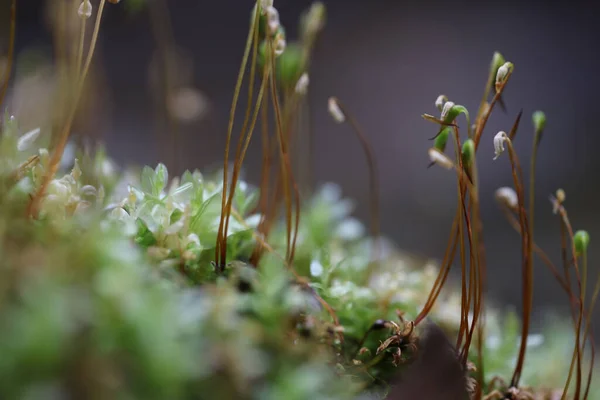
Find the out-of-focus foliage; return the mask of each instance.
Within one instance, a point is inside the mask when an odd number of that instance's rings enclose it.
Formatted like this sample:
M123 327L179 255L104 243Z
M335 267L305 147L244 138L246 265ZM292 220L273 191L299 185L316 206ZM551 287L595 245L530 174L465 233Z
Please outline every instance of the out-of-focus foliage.
M267 252L256 269L238 260L246 260L256 242L252 234L260 216L251 214L258 192L244 181L238 184L228 235L228 265L223 276L216 275L212 264L222 191L218 175L206 178L196 170L171 179L165 166L145 167L137 177L120 171L102 150L95 153L74 152L78 159L63 161L68 173L52 181L37 222L26 218L25 207L47 167L48 151L35 148L36 132L20 133L16 120L9 118L4 121L0 143L2 188L0 195L0 398L64 398L68 397L169 398L327 399L352 398L371 386L385 393L383 382L401 370L411 351L405 347L402 360L397 359L394 345L377 352L381 343L395 334L389 326L380 326L383 319L401 324L396 311L402 311L408 321L416 316L436 276L433 263L418 263L386 244L376 274L368 278L371 243L362 224L351 216L352 204L334 184L325 185L306 203L301 220L295 269L308 285L298 284L278 254ZM518 322L505 322L501 329L492 320L486 356L489 372L505 373L514 355ZM459 320L460 303L455 295L447 292L430 317L451 333ZM269 240L277 253L283 246L283 230L276 229ZM528 382L544 384L537 368L531 364L528 370L537 372ZM335 324L320 298L335 310L340 325ZM568 353L570 343L558 343L556 347Z

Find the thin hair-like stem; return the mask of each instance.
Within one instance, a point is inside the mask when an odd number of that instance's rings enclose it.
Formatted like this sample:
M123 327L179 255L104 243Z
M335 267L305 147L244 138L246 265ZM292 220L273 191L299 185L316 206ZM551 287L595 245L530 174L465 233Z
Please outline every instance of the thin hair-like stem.
M507 141L509 155L513 179L517 195L519 220L521 232L522 251L523 307L523 318L519 351L511 382L511 387L518 387L526 353L532 309L533 295L533 271L531 261L532 248L529 236L529 231L528 218L525 210L522 172L519 161L511 141Z
M217 234L217 238L215 248L215 264L218 269L223 268L224 260L221 260L221 251L223 236L223 231L225 216L224 212L226 205L226 201L228 190L228 172L229 152L234 123L236 109L251 49L255 34L254 33L258 26L260 13L260 1L257 0L255 9L256 11L248 32L247 40L241 65L239 71L231 107L230 111L228 127L226 139L224 160L223 165L223 190L221 206L221 214Z
M373 243L371 259L376 263L369 269L372 271L373 266L376 266L381 257L380 240L381 233L380 222L380 188L378 168L375 155L372 146L362 128L354 116L339 99L336 98L336 102L352 128L362 147L367 162L368 168L369 178L371 233L373 237Z

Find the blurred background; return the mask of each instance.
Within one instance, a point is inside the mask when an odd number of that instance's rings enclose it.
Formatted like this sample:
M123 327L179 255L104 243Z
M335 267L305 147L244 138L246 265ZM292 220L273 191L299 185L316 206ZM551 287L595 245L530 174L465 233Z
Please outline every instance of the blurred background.
M442 258L456 206L455 175L439 168L427 169L429 139L436 131L436 126L420 118L423 113L438 114L433 103L440 93L476 113L484 88L493 51L499 51L516 66L505 95L506 114L497 109L486 129L479 154L482 212L489 269L489 288L492 298L507 305L520 305L520 239L505 220L492 197L496 188L513 184L508 157L493 162L492 138L498 130L509 130L519 110L525 112L515 144L527 173L533 135L531 115L537 109L545 111L548 121L538 160L536 242L560 263L559 221L552 213L548 196L561 187L567 192L566 204L574 229L588 229L592 243L590 257L593 276L599 272L600 213L596 209L600 197L599 158L595 156L600 140L598 133L598 92L600 88L597 11L593 1L453 1L324 0L328 10L327 25L316 48L310 76L310 124L314 137L311 155L304 151L295 157L310 157L315 183L334 181L342 186L345 195L356 200L356 216L368 221L368 173L362 150L347 126L334 124L327 111L327 97L337 95L353 113L368 134L377 156L381 182L382 229L400 248L424 257ZM90 83L74 133L102 140L119 164L155 164L166 159L170 170L217 168L222 159L229 109L250 18L252 0L148 0L143 8L132 0L123 0L117 5L107 4ZM32 117L21 124L42 127L54 80L52 65L52 23L48 9L61 1L18 1L17 62L9 103L14 113ZM566 298L543 265L536 261L536 302L554 310L566 307ZM275 0L290 41L296 36L299 14L310 6L311 0ZM168 54L172 92L168 101L160 101L161 54ZM260 171L260 142L256 140L245 164L246 178L256 182ZM6 53L9 0L0 0L0 48Z

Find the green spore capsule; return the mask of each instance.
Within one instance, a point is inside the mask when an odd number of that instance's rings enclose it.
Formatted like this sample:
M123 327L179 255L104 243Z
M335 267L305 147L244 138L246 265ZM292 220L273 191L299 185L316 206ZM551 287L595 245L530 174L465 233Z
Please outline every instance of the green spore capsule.
M577 255L579 256L587 252L588 244L589 246L590 237L587 231L583 230L578 230L575 234L573 239Z

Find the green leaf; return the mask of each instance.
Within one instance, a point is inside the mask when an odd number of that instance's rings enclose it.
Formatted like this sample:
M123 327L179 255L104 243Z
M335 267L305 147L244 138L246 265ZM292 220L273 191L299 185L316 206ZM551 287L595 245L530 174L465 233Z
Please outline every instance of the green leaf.
M151 168L147 166L144 166L141 176L141 187L143 192L150 194L154 194L155 180L155 171Z
M159 162L155 170L154 195L159 196L161 192L166 186L168 182L168 171L165 165Z

